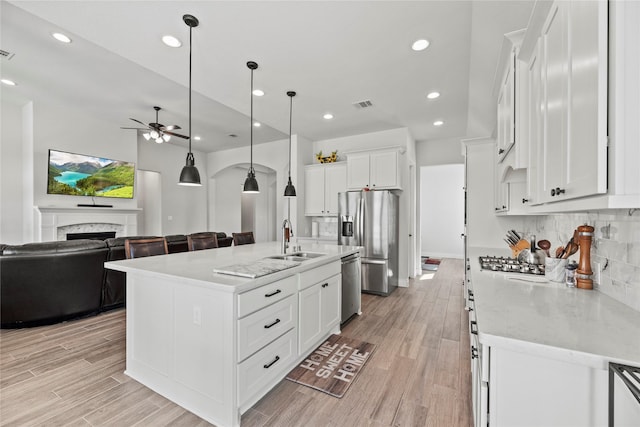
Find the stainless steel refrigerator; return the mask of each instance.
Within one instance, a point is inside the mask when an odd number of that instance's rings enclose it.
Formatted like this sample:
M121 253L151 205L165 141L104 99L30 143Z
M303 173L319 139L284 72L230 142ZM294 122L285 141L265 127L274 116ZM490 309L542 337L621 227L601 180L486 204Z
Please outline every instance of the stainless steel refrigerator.
M389 191L351 191L338 194L339 237L338 244L343 245L363 246L364 254L362 258L362 292L386 296L396 289L398 284L398 269L399 265L398 254L399 217L398 213L399 199L397 195Z

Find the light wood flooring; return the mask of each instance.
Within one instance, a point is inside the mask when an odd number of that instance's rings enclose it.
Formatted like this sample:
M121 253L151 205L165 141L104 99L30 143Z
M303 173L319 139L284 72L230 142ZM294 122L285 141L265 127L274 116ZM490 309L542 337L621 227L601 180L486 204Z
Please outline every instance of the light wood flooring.
M378 344L374 354L341 400L285 379L242 417L242 427L267 426L471 426L469 337L462 293L463 261L444 259L433 279L412 280L408 288L400 288L387 298L363 294L363 315L354 319L343 330L343 335ZM206 422L124 375L125 361L125 310L118 310L94 317L45 327L17 330L2 330L0 336L0 426L98 426L209 426Z

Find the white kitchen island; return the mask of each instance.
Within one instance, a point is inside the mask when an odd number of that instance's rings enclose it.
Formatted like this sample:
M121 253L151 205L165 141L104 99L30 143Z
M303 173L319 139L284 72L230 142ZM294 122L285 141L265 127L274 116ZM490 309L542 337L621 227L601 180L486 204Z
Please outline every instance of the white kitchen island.
M105 263L105 268L127 272L126 374L160 394L217 426L240 426L240 416L269 391L312 350L330 335L340 331L341 295L341 258L360 251L360 247L327 245L304 245L302 251L324 255L302 261L292 267L256 278L247 278L215 273L214 269L240 264L250 265L281 253L280 242L269 242L111 262Z

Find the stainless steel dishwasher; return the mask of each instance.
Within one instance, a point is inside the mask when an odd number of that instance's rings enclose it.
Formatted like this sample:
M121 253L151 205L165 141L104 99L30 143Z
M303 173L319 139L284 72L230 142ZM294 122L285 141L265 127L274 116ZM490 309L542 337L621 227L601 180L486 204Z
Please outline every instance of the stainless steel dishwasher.
M342 307L341 324L346 322L355 314L360 312L361 292L361 262L359 254L353 254L342 258Z

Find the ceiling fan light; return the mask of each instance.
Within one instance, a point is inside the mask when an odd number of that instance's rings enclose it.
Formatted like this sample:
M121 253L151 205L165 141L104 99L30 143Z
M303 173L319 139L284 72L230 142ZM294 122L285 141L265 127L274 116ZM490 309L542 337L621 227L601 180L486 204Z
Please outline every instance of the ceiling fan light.
M163 143L164 141L162 137L159 137L155 139L155 142L159 144Z
M171 138L171 136L167 134L163 134L162 137L162 139L166 142L168 142Z
M146 132L142 134L146 141L147 139L147 141L150 140L151 136L149 132Z
M154 139L156 139L160 137L160 135L158 131L154 130L153 129L150 133L150 137Z

